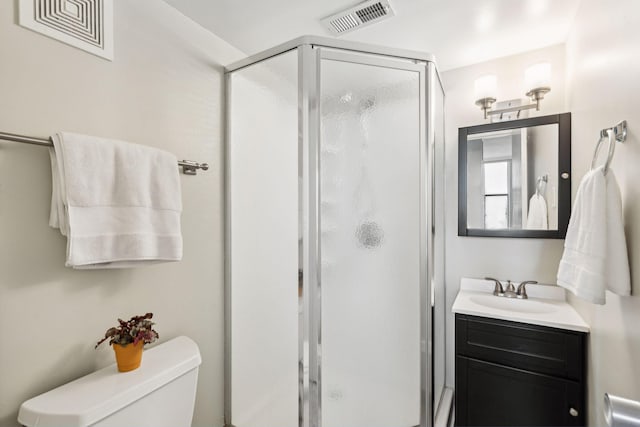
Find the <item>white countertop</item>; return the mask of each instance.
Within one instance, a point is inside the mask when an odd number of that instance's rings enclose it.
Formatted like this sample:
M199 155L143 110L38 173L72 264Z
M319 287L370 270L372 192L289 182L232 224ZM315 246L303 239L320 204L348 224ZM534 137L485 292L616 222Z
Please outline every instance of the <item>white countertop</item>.
M478 279L462 278L459 292L451 310L455 313L465 314L532 324L582 332L589 332L590 328L573 307L566 302L565 291L562 287L550 285L527 285L528 299L524 300L509 299L492 295L495 282ZM510 306L519 309L509 309ZM506 281L502 281L504 287Z

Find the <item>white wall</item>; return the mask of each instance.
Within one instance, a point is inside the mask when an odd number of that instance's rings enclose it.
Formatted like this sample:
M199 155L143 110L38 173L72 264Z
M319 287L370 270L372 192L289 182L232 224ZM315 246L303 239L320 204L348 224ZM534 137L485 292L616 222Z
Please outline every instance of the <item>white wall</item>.
M602 408L603 394L607 392L640 401L640 295L640 255L640 167L640 103L637 98L640 91L640 4L637 0L618 0L613 3L585 0L581 4L566 46L567 55L568 87L567 105L572 114L572 146L573 192L574 196L580 179L589 167L600 129L614 125L619 120L626 119L630 127L626 142L617 146L612 166L621 188L626 224L625 228L632 276L632 297L620 297L608 292L606 305L600 306L587 303L575 298L570 300L591 326L589 348L588 383L589 425L605 425Z
M482 277L489 276L518 281L530 279L546 283L554 283L564 240L457 237L458 193L458 128L485 123L481 111L474 103L474 79L485 74L496 74L498 81L497 99L501 101L522 97L527 90L524 86L524 72L528 66L541 61L550 61L552 69L551 91L542 102L541 110L530 115L546 115L564 112L565 90L565 58L564 45L557 45L542 49L444 72L442 78L446 95L445 114L446 151L445 155L446 233L446 307L447 311L446 336L452 338L447 340L447 385L453 388L454 376L454 332L451 308L457 294L461 277Z
M0 79L0 131L44 137L60 129L122 139L166 149L183 158L210 162L211 169L194 177L182 176L184 211L183 215L184 261L123 271L74 271L64 267L65 239L47 225L51 186L47 149L0 141L0 332L0 426L14 426L20 402L113 362L111 348L92 349L95 342L117 318L153 311L162 342L180 334L191 336L199 344L203 356L194 425L223 425L223 300L222 151L223 65L245 56L225 42L207 32L159 0L115 2L115 62L110 62L17 26L17 1L0 1L0 56L2 60Z

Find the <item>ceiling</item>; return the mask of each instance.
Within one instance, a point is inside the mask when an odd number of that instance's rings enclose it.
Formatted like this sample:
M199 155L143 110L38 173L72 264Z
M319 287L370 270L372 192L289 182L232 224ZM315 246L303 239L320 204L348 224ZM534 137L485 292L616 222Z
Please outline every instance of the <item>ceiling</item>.
M344 35L342 39L428 52L435 55L439 69L443 71L564 42L566 38L581 0L390 0L397 16ZM320 19L358 4L361 0L164 0L193 20L242 51L250 55L302 35L332 36L320 23Z

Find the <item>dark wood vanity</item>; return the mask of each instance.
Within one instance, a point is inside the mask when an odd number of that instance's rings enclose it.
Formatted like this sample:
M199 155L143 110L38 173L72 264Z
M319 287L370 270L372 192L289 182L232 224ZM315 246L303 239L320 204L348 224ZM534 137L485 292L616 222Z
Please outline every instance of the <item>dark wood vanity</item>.
M456 354L455 375L455 426L584 426L586 421L585 384L586 347L587 333L462 314L455 314L455 350Z

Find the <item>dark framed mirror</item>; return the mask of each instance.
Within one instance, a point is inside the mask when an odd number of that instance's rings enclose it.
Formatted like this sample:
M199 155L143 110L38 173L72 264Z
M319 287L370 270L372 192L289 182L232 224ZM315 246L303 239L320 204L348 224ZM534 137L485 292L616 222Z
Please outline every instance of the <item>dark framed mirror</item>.
M458 236L548 238L565 238L571 207L571 113L558 114L459 128L458 175L459 198L458 215Z

